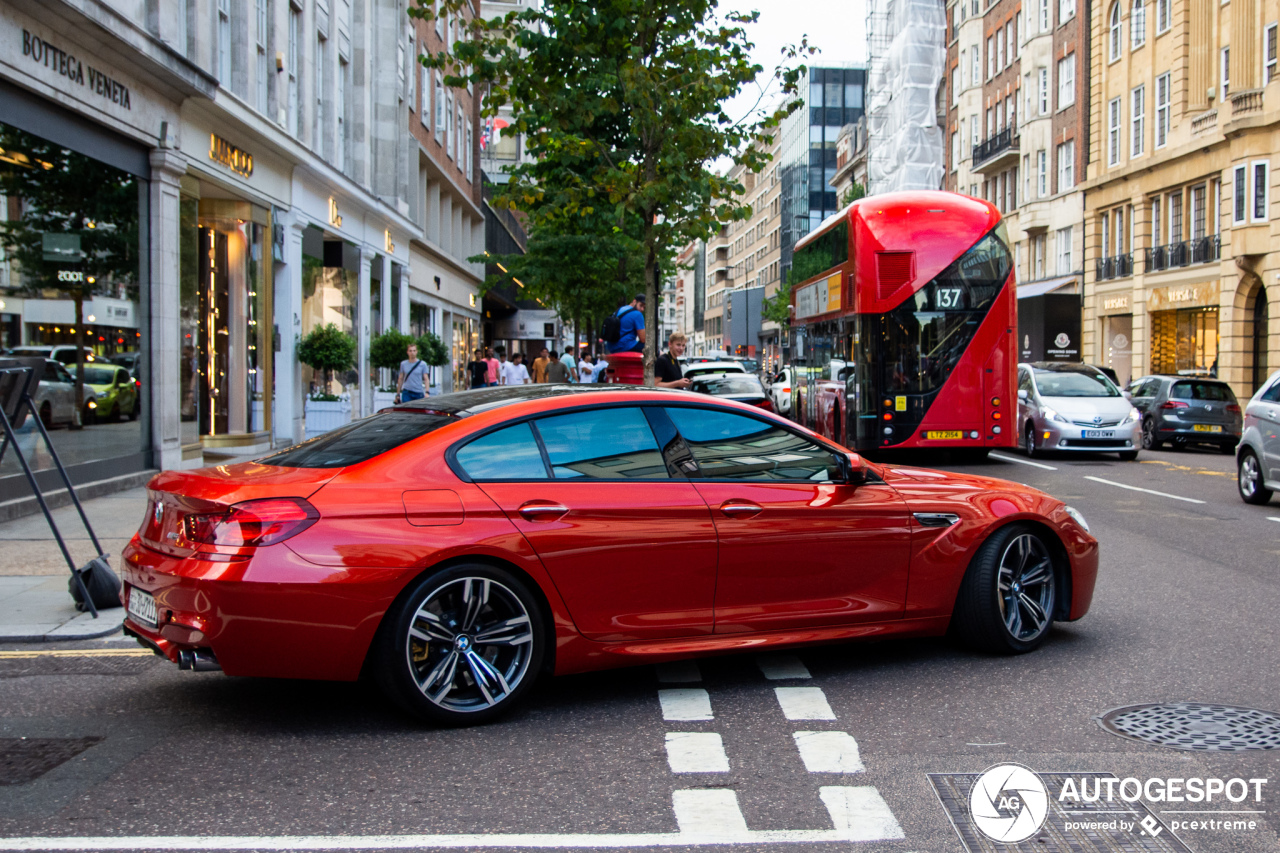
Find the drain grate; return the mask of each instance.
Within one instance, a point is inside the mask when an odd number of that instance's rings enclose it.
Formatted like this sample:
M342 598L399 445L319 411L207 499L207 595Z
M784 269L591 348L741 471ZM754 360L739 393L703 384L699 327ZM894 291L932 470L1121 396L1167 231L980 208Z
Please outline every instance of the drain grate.
M1134 705L1111 710L1098 719L1104 729L1120 736L1177 749L1204 751L1242 751L1280 749L1280 715L1260 710L1215 704L1192 703Z
M25 784L32 781L103 740L103 737L92 737L78 738L0 738L0 786Z

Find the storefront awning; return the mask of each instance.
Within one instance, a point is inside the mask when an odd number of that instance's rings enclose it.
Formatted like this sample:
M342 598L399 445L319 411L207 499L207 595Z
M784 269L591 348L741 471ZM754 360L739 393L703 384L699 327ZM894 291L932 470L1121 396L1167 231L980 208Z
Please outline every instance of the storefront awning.
M1034 297L1050 293L1079 293L1079 276L1071 275L1017 285L1017 298L1021 299Z

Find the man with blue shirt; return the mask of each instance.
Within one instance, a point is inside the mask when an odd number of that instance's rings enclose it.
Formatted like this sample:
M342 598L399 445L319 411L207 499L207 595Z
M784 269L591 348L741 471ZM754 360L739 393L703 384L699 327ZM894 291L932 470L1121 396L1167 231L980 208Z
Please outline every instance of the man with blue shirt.
M628 305L620 307L615 314L620 320L621 332L619 339L616 344L609 344L609 353L630 352L642 353L644 349L645 339L644 313L646 301L646 296L642 293L637 295Z
M398 402L407 402L423 398L426 394L426 387L424 381L427 365L418 358L418 349L415 343L410 343L407 348L407 359L401 362L399 373L397 379Z

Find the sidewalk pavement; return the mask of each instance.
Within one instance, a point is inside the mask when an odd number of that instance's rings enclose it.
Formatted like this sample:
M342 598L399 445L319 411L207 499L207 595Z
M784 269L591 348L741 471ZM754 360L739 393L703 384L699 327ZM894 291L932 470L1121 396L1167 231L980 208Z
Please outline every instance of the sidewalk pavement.
M121 607L102 610L96 620L90 614L77 612L67 586L71 574L43 514L38 514L0 523L0 642L32 642L92 639L118 632L125 612ZM111 567L119 573L121 551L138 528L146 508L146 492L143 487L83 501L83 505ZM74 506L65 506L52 513L76 565L81 566L97 555Z

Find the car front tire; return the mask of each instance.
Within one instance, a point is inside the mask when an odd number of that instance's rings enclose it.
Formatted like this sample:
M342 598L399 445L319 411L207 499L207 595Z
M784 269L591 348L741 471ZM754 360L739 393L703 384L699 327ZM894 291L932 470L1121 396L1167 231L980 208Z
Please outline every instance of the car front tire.
M1025 450L1028 458L1034 458L1038 456L1043 455L1043 451L1036 450L1035 441L1035 429L1033 424L1029 422L1024 432L1025 444Z
M1013 524L999 529L984 542L969 565L958 593L951 625L952 634L964 644L981 651L1003 654L1021 654L1035 650L1044 642L1050 630L1057 601L1057 574L1050 549L1042 534L1025 525Z
M1240 496L1247 504L1260 505L1268 503L1273 495L1272 491L1264 486L1264 480L1260 463L1253 451L1246 449L1240 455L1238 462L1238 470L1237 483Z
M1140 451L1134 450L1132 451L1125 451L1119 452L1118 456L1121 461L1133 461L1137 459Z
M451 566L416 583L388 613L374 651L373 670L380 687L402 708L423 721L446 725L470 725L489 722L511 711L532 686L542 668L548 640L545 620L536 598L524 581L502 568L478 564Z

